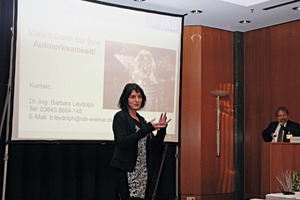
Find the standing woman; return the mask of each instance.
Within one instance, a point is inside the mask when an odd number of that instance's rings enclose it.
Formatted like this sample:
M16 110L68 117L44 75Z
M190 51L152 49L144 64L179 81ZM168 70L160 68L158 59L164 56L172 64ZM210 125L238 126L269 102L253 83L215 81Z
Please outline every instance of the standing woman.
M115 144L115 150L110 164L113 168L113 176L118 194L121 200L138 199L143 199L150 200L153 192L155 181L154 166L155 159L160 151L160 146L162 143L166 134L166 128L169 121L167 118L166 113L161 114L160 118L157 123L154 119L149 122L146 121L137 111L144 107L146 102L146 97L142 88L138 85L134 83L130 83L125 86L118 104L121 110L115 114L113 121L113 129ZM155 135L151 132L157 129L157 134Z

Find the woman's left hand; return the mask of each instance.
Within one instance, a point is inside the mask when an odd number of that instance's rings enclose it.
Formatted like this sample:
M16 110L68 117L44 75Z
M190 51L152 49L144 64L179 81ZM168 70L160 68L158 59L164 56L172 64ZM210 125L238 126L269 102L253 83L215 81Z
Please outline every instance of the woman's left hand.
M160 130L162 128L166 128L168 124L171 120L172 119L167 119L167 114L165 113L161 113L160 118L158 122L155 122L155 119L151 120L150 122L153 126L155 129L156 130Z

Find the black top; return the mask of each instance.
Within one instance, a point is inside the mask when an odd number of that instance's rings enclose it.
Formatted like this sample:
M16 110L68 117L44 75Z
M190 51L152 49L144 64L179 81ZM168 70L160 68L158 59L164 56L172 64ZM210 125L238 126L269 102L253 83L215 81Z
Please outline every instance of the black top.
M140 129L136 129L135 125L136 123L130 115L127 110L122 110L116 113L113 120L113 129L115 144L116 144L112 159L110 163L110 166L118 168L125 171L133 171L136 163L137 155L137 149L138 141L149 134L149 137L147 137L147 143L146 147L147 151L147 163L149 172L151 172L152 162L154 156L157 156L160 151L160 146L162 143L166 134L166 128L158 130L156 136L151 132L155 130L150 122L146 122L144 118L138 114L140 122Z

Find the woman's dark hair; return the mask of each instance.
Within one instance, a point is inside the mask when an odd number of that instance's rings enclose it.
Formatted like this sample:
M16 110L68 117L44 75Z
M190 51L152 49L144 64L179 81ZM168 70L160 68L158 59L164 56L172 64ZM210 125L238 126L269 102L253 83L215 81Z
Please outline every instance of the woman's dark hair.
M128 99L133 90L140 93L142 96L142 100L141 107L139 108L143 108L145 105L146 101L146 97L143 90L138 84L134 83L128 83L124 88L119 100L118 105L121 109L124 109L128 107Z
M289 114L289 112L286 107L282 106L280 106L276 109L275 113L276 117L278 116L278 112L281 111L285 112L288 116Z

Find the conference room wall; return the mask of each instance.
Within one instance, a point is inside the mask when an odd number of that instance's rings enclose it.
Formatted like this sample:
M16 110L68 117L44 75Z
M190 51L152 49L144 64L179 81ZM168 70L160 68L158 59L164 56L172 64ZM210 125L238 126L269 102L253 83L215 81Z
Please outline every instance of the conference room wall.
M207 27L188 26L184 30L184 37L182 93L181 132L180 186L182 200L187 196L196 196L196 198L206 199L213 198L220 193L215 187L223 181L215 177L224 177L217 173L218 165L217 159L212 155L215 150L215 101L209 92L215 88L211 85L220 85L222 81L232 85L226 89L230 91L233 83L232 76L234 71L225 66L233 66L231 50L233 44L228 43L227 48L221 45L224 40L216 40L216 34L221 33L222 37L233 37L232 33ZM244 133L237 134L244 134L244 167L244 177L245 199L260 196L261 155L262 131L271 120L276 120L275 113L276 106L285 105L290 111L290 118L295 121L300 122L300 108L298 104L298 98L300 97L299 82L300 68L298 60L300 49L300 20L244 33L244 68L245 72L244 89ZM226 160L228 172L234 173L232 166L233 151L231 155ZM227 183L227 191L222 191L223 195L232 194L232 176ZM230 96L220 100L225 104L234 105ZM224 127L232 127L233 121L229 120L222 123ZM222 49L225 54L211 52L208 48L213 48L215 52ZM225 137L233 134L233 130L225 130ZM224 144L229 148L234 147L230 140ZM211 32L208 38L204 37L203 30ZM204 45L202 41L210 41ZM218 65L208 63L216 63L218 59ZM221 87L217 89L225 89Z
M266 128L270 121L276 121L275 112L276 107L283 105L287 107L290 113L290 120L300 122L300 108L299 104L300 92L300 65L299 61L300 49L300 20L247 32L244 35L245 57L244 61L245 71L245 86L244 90L245 100L244 114L245 122L244 121L245 129L244 135L245 149L245 194L250 197L259 195L261 185L260 181L261 169L261 144L263 140L261 133Z
M234 118L233 111L233 63L234 59L233 40L233 33L226 31L207 27L197 26L186 26L184 29L183 54L181 105L181 112L180 175L180 187L181 199L186 199L186 197L194 197L197 199L233 199L233 178L234 180L233 157L234 138L233 123ZM220 129L221 133L220 156L217 156L216 143L216 97L211 94L211 90L224 90L229 92L228 96L220 98Z
M300 122L298 101L299 93L299 63L297 63L300 50L299 43L299 32L300 22L297 21L289 23L248 32L245 33L245 143L245 188L246 194L254 196L260 193L260 188L259 175L261 144L262 140L261 136L261 132L270 120L274 120L274 109L279 105L285 104L290 111L292 120ZM210 77L209 70L216 70L219 68L207 68L206 71L195 66L203 65L201 58L208 55L207 62L212 62L217 57L210 57L212 51L202 52L207 49L204 46L201 51L189 50L194 53L191 56L195 53L199 60L194 60L195 64L189 66L191 71L188 73L184 72L183 77L185 81L194 78L194 82L186 82L186 92L192 92L197 91L192 101L185 104L191 104L190 112L182 115L183 120L185 115L194 114L185 119L188 123L184 125L182 120L182 127L181 138L187 137L181 143L181 149L183 154L185 147L187 152L194 156L185 164L193 166L186 174L186 179L201 180L201 176L209 170L208 168L198 169L205 162L204 157L197 158L199 152L210 151L203 143L215 150L215 142L210 143L202 138L205 135L215 134L215 100L209 92L214 89L219 89L219 82L213 82L209 83L210 80L223 80L232 79L233 71L226 68L225 74L221 69L217 77ZM0 108L2 112L7 89L7 83L9 67L9 60L10 32L9 27L10 18L8 17L10 8L11 1L1 0L1 30L4 26L6 31L1 31L1 56L1 64L0 71L1 91ZM210 191L210 178L195 183L191 190L196 190L196 194L200 194L199 189L204 194L214 193L212 192L202 191L207 187ZM204 29L208 32L224 33L228 39L232 37L230 32L212 29L205 27L186 27L185 31L185 35L188 40L191 40L192 33L188 36L187 31L189 28ZM232 175L227 185L229 193L232 192ZM232 99L221 99L222 104L227 103L232 106ZM215 164L216 159L213 159L204 165L210 166ZM199 83L206 84L208 88L204 89L197 85ZM224 126L232 127L231 122L222 122ZM229 171L232 170L231 154L229 158ZM189 127L190 133L183 131L185 125ZM218 67L222 68L222 56L219 61ZM2 142L0 155L3 155L3 138ZM3 160L1 158L1 167L0 171L3 172ZM210 40L212 48L217 41ZM232 65L231 61L226 61L225 66ZM233 55L227 55L225 59L232 59ZM224 50L231 49L229 41L227 49L221 46ZM187 184L181 180L180 185ZM209 122L203 126L204 120ZM184 53L184 59L189 56ZM186 43L183 48L188 48ZM16 192L13 187L11 192ZM208 172L206 176L212 176ZM199 184L204 185L201 189ZM229 129L228 133L233 133ZM182 164L186 162L182 159ZM216 172L213 167L212 172ZM189 184L183 187L187 188ZM182 98L186 98L182 94ZM196 151L197 153L190 153Z

